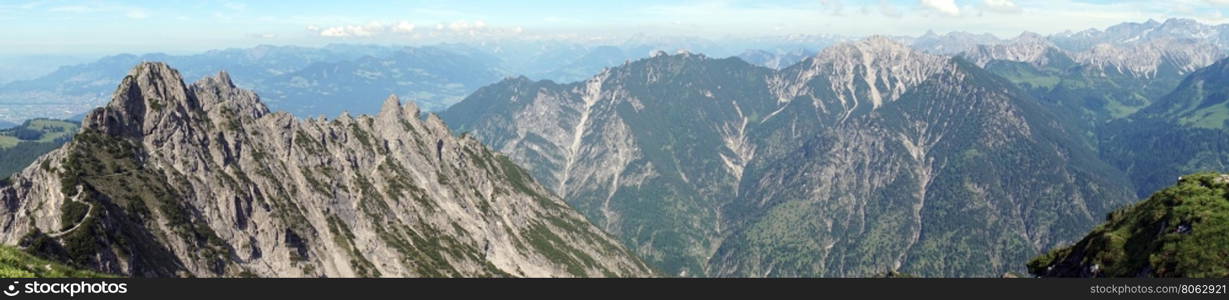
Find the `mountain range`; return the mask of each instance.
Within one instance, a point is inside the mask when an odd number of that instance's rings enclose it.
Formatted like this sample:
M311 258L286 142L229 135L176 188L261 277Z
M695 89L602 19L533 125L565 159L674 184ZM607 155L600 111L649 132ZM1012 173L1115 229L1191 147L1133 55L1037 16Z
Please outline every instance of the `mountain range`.
M568 82L582 80L606 67L645 57L656 51L675 51L681 49L733 55L750 47L784 55L797 51L812 51L843 39L831 36L790 36L727 40L720 42L690 38L661 38L637 36L621 42L582 43L548 40L502 40L482 43L442 44L415 47L365 44L331 44L316 48L312 47L262 45L249 48L222 49L187 55L172 55L156 53L138 55L126 54L107 56L92 62L67 65L37 77L17 77L0 83L0 122L18 123L31 118L78 119L82 113L108 102L111 90L131 65L146 61L164 61L181 68L187 78L201 78L222 69L229 70L238 85L262 93L272 108L287 111L301 117L338 114L344 111L355 113L376 113L380 105L380 101L364 101L360 99L379 99L376 95L396 94L416 100L427 111L439 111L458 101L481 86L495 82L504 77L525 75L532 78ZM5 62L15 70L27 65L45 66L21 62ZM790 56L784 62L795 62L800 57Z
M1112 121L1099 129L1102 156L1129 175L1138 187L1137 194L1144 197L1172 183L1173 179L1184 174L1208 171L1229 172L1229 93L1229 59L1223 59L1210 66L1195 71L1180 82L1179 86L1150 105L1127 117Z
M650 276L652 269L534 181L522 169L468 137L455 137L433 113L423 118L417 106L389 96L377 115L342 115L335 119L297 119L286 112L270 112L253 92L236 87L225 71L186 86L179 72L162 63L140 63L125 76L107 106L90 111L73 140L42 157L0 185L0 199L11 205L0 211L0 237L6 245L19 245L38 255L101 272L128 276L259 277L374 276L497 277Z
M442 114L455 130L469 133L528 168L534 176L649 261L671 274L686 276L868 276L890 270L926 276L983 276L1023 270L1022 261L1088 229L1106 212L1133 199L1129 182L1097 157L1095 152L1057 116L1013 85L967 61L924 53L881 36L830 47L817 55L780 71L754 66L737 59L714 59L694 54L660 55L606 70L588 81L562 85L519 78L484 87Z
M216 50L194 55L145 54L140 56L128 54L108 56L91 63L63 67L43 77L4 84L0 90L0 105L15 107L3 118L17 120L31 114L54 118L67 118L108 102L111 91L132 65L147 61L165 61L183 67L187 78L200 78L219 70L229 70L240 86L256 89L269 96L271 104L278 108L309 116L321 114L336 115L341 112L337 87L326 84L330 80L356 85L375 86L375 93L383 95L399 93L421 97L424 103L434 105L469 92L460 86L468 84L474 87L499 78L495 75L482 76L483 72L490 73L489 58L469 57L454 51L446 51L430 48L402 48L382 46L333 45L320 48L289 46L259 46L252 48ZM398 67L399 74L384 74L370 68L383 63ZM355 113L375 113L380 103L374 100L371 105L359 106ZM448 72L474 72L474 76L454 82L456 76ZM303 104L286 101L286 96L293 96ZM422 81L419 86L408 85L407 80ZM329 71L347 71L338 75ZM363 102L344 99L348 102Z
M482 86L497 81L503 77L524 75L531 78L567 82L583 80L604 68L645 57L656 51L704 53L716 57L737 56L751 63L776 69L785 68L829 46L857 38L829 35L792 35L712 40L682 37L635 36L621 42L601 42L593 44L546 40L498 40L493 42L406 47L378 45L332 44L319 48L262 45L256 47L215 50L189 55L146 54L138 55L125 54L105 57L94 62L67 66L43 76L0 84L0 119L16 123L32 118L69 118L108 101L110 89L131 65L143 61L166 61L182 68L188 78L199 78L221 69L230 70L239 85L263 93L273 108L292 112L298 116L335 115L345 110L355 113L375 113L379 101L357 101L343 98L351 92L382 94L392 93L415 99L430 111L442 110ZM1224 56L1229 32L1225 26L1212 26L1185 19L1171 19L1164 22L1126 23L1107 28L1055 34L1042 38L1078 60L1093 62L1099 68L1114 68L1110 72L1150 76L1167 71L1156 64L1169 61L1185 72L1210 64L1212 60ZM953 55L976 50L980 46L992 46L1013 42L987 34L926 32L923 36L893 38L915 48L942 55ZM1118 113L1140 108L1129 104ZM351 108L338 103L360 103ZM1145 57L1129 54L1143 53Z
M790 36L725 44L701 39L635 37L621 44L598 46L551 41L523 41L425 46L333 45L320 48L265 46L188 55L123 55L61 69L45 77L2 85L0 105L59 110L105 105L82 115L79 123L40 119L0 132L0 140L43 147L14 162L21 171L0 182L0 199L12 205L0 210L0 240L44 259L98 272L128 276L312 276L587 277L591 276L858 277L905 274L929 277L987 277L1028 272L1040 276L1224 276L1189 262L1210 259L1187 238L1219 234L1204 216L1216 217L1224 177L1209 171L1229 173L1229 26L1170 19L1044 36L1027 32L1010 39L961 32L905 37ZM163 64L143 60L163 60L186 66L184 74ZM1177 261L1142 259L1161 253ZM183 77L204 77L188 85Z

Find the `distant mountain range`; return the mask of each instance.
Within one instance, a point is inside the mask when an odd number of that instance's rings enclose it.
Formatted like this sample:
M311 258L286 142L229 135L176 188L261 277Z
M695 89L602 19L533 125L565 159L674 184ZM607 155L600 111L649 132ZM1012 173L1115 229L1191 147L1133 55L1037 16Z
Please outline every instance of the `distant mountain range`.
M1138 187L1137 194L1143 197L1172 183L1173 179L1184 174L1207 171L1229 172L1229 57L1205 68L1193 72L1183 80L1179 86L1150 105L1127 117L1113 121L1100 128L1101 153L1108 161L1128 173Z
M1099 150L1101 158L1127 173L1136 187L1136 194L1142 198L1170 184L1176 176L1203 171L1229 171L1229 131L1224 122L1229 113L1223 104L1228 97L1217 87L1229 84L1226 66L1227 55L1222 36L1229 36L1229 25L1207 26L1188 20L1173 19L1162 22L1128 23L1110 27L1106 31L1090 30L1076 34L1066 33L1043 38L1036 35L1028 35L993 45L982 45L960 55L1007 79L1082 128L1085 138ZM1087 47L1076 47L1075 36L1101 42Z
M188 78L199 78L217 70L229 70L239 85L259 91L273 108L286 110L300 116L335 115L345 110L357 113L374 113L380 103L356 101L341 96L353 92L376 94L395 93L417 102L430 111L442 110L482 86L506 77L524 76L564 83L583 80L603 69L648 56L657 51L703 53L716 57L736 56L753 64L783 70L835 43L850 41L850 37L818 35L794 35L716 41L682 37L666 38L640 36L618 43L588 45L559 41L501 41L473 44L447 44L418 47L334 44L318 48L287 46L259 46L251 48L215 50L193 55L127 54L104 57L91 63L68 66L38 78L0 84L0 120L16 123L35 117L68 118L105 103L117 77L123 75L127 66L144 61L165 61L181 67ZM942 55L976 54L997 59L1017 61L1028 58L986 56L985 47L1002 50L1021 48L1021 43L1054 47L1073 60L1100 72L1128 74L1132 76L1165 77L1174 67L1179 75L1207 65L1226 54L1229 37L1229 27L1204 25L1191 20L1173 19L1163 22L1125 23L1102 30L1091 29L1075 33L1067 32L1044 37L1028 33L1007 41L991 35L952 32L940 35L930 31L919 37L898 37L892 38L918 49ZM1120 100L1117 113L1124 114L1144 106L1145 102Z
M1229 25L1212 26L1185 19L1171 19L1164 22L1126 23L1109 27L1104 31L1092 29L1075 33L1067 32L1048 36L1026 33L1007 41L960 33L951 33L914 41L915 47L941 53L946 52L961 56L1012 81L1046 103L1055 105L1086 123L1089 128L1130 115L1174 89L1186 75L1229 55ZM951 52L951 47L939 49L928 45L960 45L965 49Z
M337 105L323 105L337 100L329 86L317 87L311 84L331 78L309 76L350 76L355 78L337 78L338 82L357 85L367 81L384 83L374 92L386 95L395 92L404 92L398 81L412 78L362 78L375 71L359 69L372 67L376 57L383 57L390 61L401 62L397 66L416 76L412 79L435 78L430 88L421 90L425 95L461 83L446 81L452 77L440 77L440 73L452 71L448 61L463 61L468 64L483 63L481 59L452 57L441 61L437 51L429 49L402 49L393 47L335 45L319 48L311 48L288 46L261 46L252 48L209 51L201 54L181 56L158 54L109 56L92 63L64 67L48 75L36 79L13 82L3 86L0 93L0 104L57 104L54 117L66 118L107 102L110 94L129 66L145 61L164 61L183 66L187 78L200 78L219 69L231 72L240 85L260 90L269 96L272 103L285 103L280 97L291 93L283 88L296 87L293 95L302 97L303 105L291 104L285 108L299 108L296 112L335 115L341 112ZM443 101L448 96L464 95L467 90L462 89L451 94L428 97L421 102ZM346 74L330 74L323 71L331 65L346 65ZM368 106L359 106L357 112L372 113L379 103ZM10 110L11 115L4 118L19 119L22 115ZM499 76L487 76L487 80L496 80ZM474 80L483 80L482 76L473 76ZM473 68L454 71L471 71ZM471 85L482 84L468 81Z
M291 112L298 116L336 115L344 111L355 113L376 113L380 102L355 100L360 97L397 94L416 102L429 111L442 110L480 87L508 76L525 76L562 82L580 81L605 68L646 57L657 51L674 52L681 49L697 52L736 54L753 46L780 53L784 49L818 49L841 39L836 37L820 36L785 36L725 43L696 39L665 39L638 37L620 43L589 45L558 41L521 41L513 40L474 44L446 44L417 47L403 47L375 45L334 44L318 48L264 45L251 48L214 50L192 55L147 54L141 55L124 54L105 57L93 62L62 67L44 76L0 84L0 120L17 123L27 119L41 117L63 119L79 115L108 101L110 92L131 65L146 61L164 61L180 67L187 78L200 78L218 70L228 70L239 85L260 92L272 108ZM796 55L784 59L769 59L782 66L802 58Z

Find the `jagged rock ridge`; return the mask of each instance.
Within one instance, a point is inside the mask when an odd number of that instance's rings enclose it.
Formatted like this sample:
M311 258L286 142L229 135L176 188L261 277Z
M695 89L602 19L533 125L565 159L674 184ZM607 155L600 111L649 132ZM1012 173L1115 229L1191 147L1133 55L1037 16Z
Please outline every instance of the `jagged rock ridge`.
M650 268L501 155L494 154L471 137L455 137L434 113L423 119L416 105L390 96L378 115L299 120L284 112L270 113L253 92L235 87L225 72L186 86L177 71L161 63L141 63L126 76L107 106L94 110L84 120L82 130L71 143L44 156L0 187L0 200L7 204L0 212L0 240L7 244L20 244L37 253L104 272L137 276L321 276L338 277L361 276L649 276Z

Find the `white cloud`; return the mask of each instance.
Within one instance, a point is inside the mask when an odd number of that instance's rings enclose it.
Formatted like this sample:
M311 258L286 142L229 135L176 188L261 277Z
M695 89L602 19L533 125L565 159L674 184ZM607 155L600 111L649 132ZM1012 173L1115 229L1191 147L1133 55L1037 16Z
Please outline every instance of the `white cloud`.
M320 31L320 35L326 37L364 37L374 35L372 28L365 26L349 25L351 26L342 26L326 28Z
M346 25L330 27L322 27L310 24L306 29L325 37L373 37L385 35L408 35L412 37L430 36L435 37L455 35L475 36L501 34L520 34L525 30L520 27L493 27L482 20L473 21L463 20L439 23L432 26L422 27L409 21L400 21L393 23L385 23L373 21L363 25ZM427 32L419 33L423 28L427 29Z
M347 32L345 27L329 27L331 28L326 28L320 31L319 34L326 37L344 37L349 36L349 33Z
M1019 13L1023 10L1011 0L984 0L982 4L983 10L992 12L1003 13Z
M411 32L416 28L415 24L411 23L407 21L402 21L400 22L394 26L393 30L394 32L407 33Z
M485 29L487 25L485 22L480 20L472 23L464 20L460 20L451 23L447 25L448 29L457 32L466 32Z
M351 25L326 28L319 31L319 35L327 37L367 37L385 31L388 27L377 21L372 21L365 25ZM309 31L313 28L319 29L317 26L308 26Z
M960 8L955 4L954 0L921 0L921 5L926 8L930 9L945 15L952 16L958 16L960 13Z

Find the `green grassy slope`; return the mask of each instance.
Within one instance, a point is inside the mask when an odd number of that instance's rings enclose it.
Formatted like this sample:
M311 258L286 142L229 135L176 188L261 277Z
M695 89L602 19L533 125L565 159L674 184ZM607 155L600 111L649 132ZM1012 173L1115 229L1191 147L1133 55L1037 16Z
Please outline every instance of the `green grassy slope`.
M1153 194L1149 199L1109 214L1107 222L1099 226L1074 245L1053 250L1032 260L1028 265L1029 271L1037 276L1052 277L1229 277L1229 175L1214 173L1201 173L1181 177L1177 184Z
M21 126L0 130L0 177L6 177L24 168L40 156L57 148L69 140L77 132L79 125L73 122L60 120L40 119L27 120Z
M51 277L55 278L62 277L85 277L89 278L106 277L112 277L112 276L92 271L81 270L34 256L14 247L8 246L0 246L0 277L5 278L31 278L35 277L40 278Z

